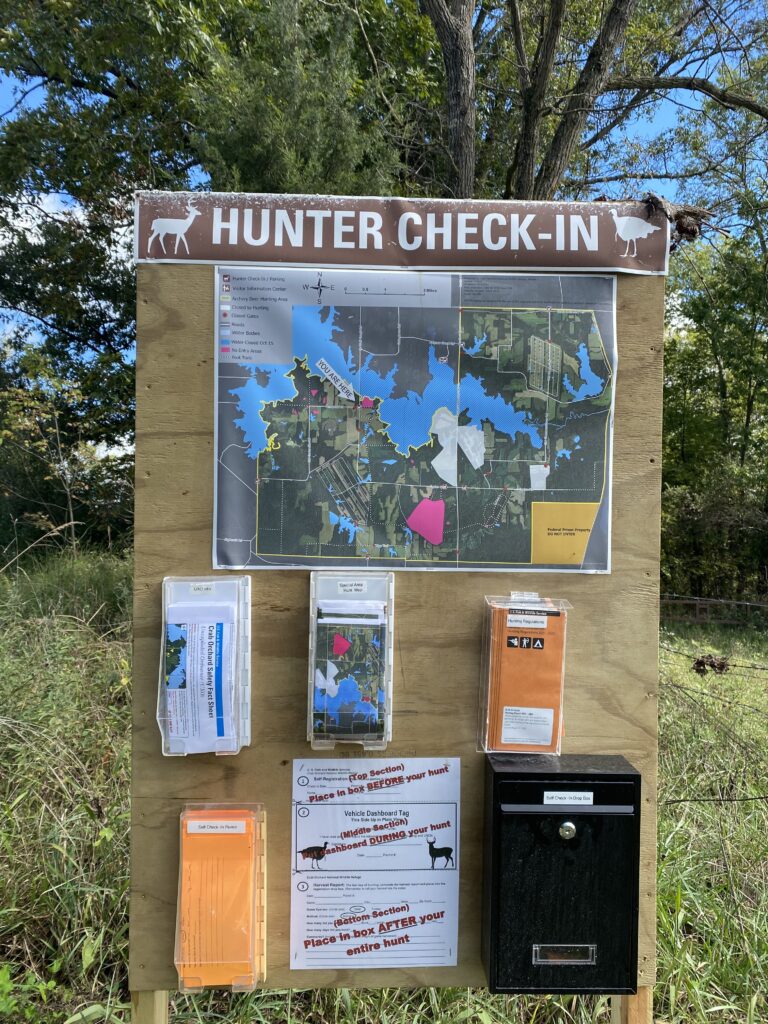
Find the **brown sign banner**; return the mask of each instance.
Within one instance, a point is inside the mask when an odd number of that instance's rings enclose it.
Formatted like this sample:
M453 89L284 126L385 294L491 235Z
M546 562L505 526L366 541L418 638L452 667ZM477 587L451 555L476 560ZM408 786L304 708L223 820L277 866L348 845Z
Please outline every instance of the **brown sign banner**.
M658 275L667 273L670 227L661 213L651 213L643 202L593 203L523 202L184 192L140 192L136 194L134 256L137 263L179 262L409 269L606 271Z

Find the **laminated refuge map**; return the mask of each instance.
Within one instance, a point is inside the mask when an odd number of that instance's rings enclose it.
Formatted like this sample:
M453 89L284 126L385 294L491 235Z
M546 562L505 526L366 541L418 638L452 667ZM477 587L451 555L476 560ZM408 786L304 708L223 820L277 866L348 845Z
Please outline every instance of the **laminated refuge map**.
M605 275L428 272L216 267L216 472L213 559L216 568L359 566L416 569L610 571L611 439L616 368L615 279Z

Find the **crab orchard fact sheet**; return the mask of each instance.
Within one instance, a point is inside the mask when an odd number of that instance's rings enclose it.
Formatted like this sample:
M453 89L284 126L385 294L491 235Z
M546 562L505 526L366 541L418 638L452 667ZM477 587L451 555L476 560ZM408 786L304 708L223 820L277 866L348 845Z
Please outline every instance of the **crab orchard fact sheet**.
M411 758L395 759L294 760L293 783L291 929L291 969L350 969L391 967L452 966L457 963L459 859L460 759Z

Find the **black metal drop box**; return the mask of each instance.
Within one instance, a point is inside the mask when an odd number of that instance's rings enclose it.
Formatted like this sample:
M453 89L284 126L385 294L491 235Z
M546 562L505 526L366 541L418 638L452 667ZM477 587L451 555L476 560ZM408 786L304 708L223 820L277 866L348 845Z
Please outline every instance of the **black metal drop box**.
M637 988L637 948L639 885L640 775L623 757L588 755L543 756L496 754L487 756L485 810L483 923L483 958L491 991L511 993L634 993Z

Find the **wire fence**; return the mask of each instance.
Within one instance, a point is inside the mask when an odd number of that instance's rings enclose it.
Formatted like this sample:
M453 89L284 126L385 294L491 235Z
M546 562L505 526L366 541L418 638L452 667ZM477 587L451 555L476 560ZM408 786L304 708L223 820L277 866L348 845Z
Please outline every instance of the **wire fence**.
M748 626L768 626L768 603L750 602L731 599L715 599L673 594L665 594L660 597L660 610L662 622L666 624L683 623L705 625L716 625L741 627Z
M738 766L744 779L768 778L768 759L766 741L768 734L768 700L763 702L768 684L768 634L754 627L754 616L768 615L768 605L739 602L705 602L704 607L736 605L747 613L740 622L741 630L727 628L737 624L726 617L663 622L660 640L660 685L663 744L665 702L675 713L667 718L679 729L684 722L698 741L720 744L719 756L733 757L732 767ZM667 805L696 802L719 803L757 803L768 800L768 792L735 792L732 771L727 778L727 792L671 794L659 802ZM709 788L718 784L718 772L703 773ZM698 605L699 598L677 598L679 608L686 601ZM701 776L691 773L691 781L701 782Z

